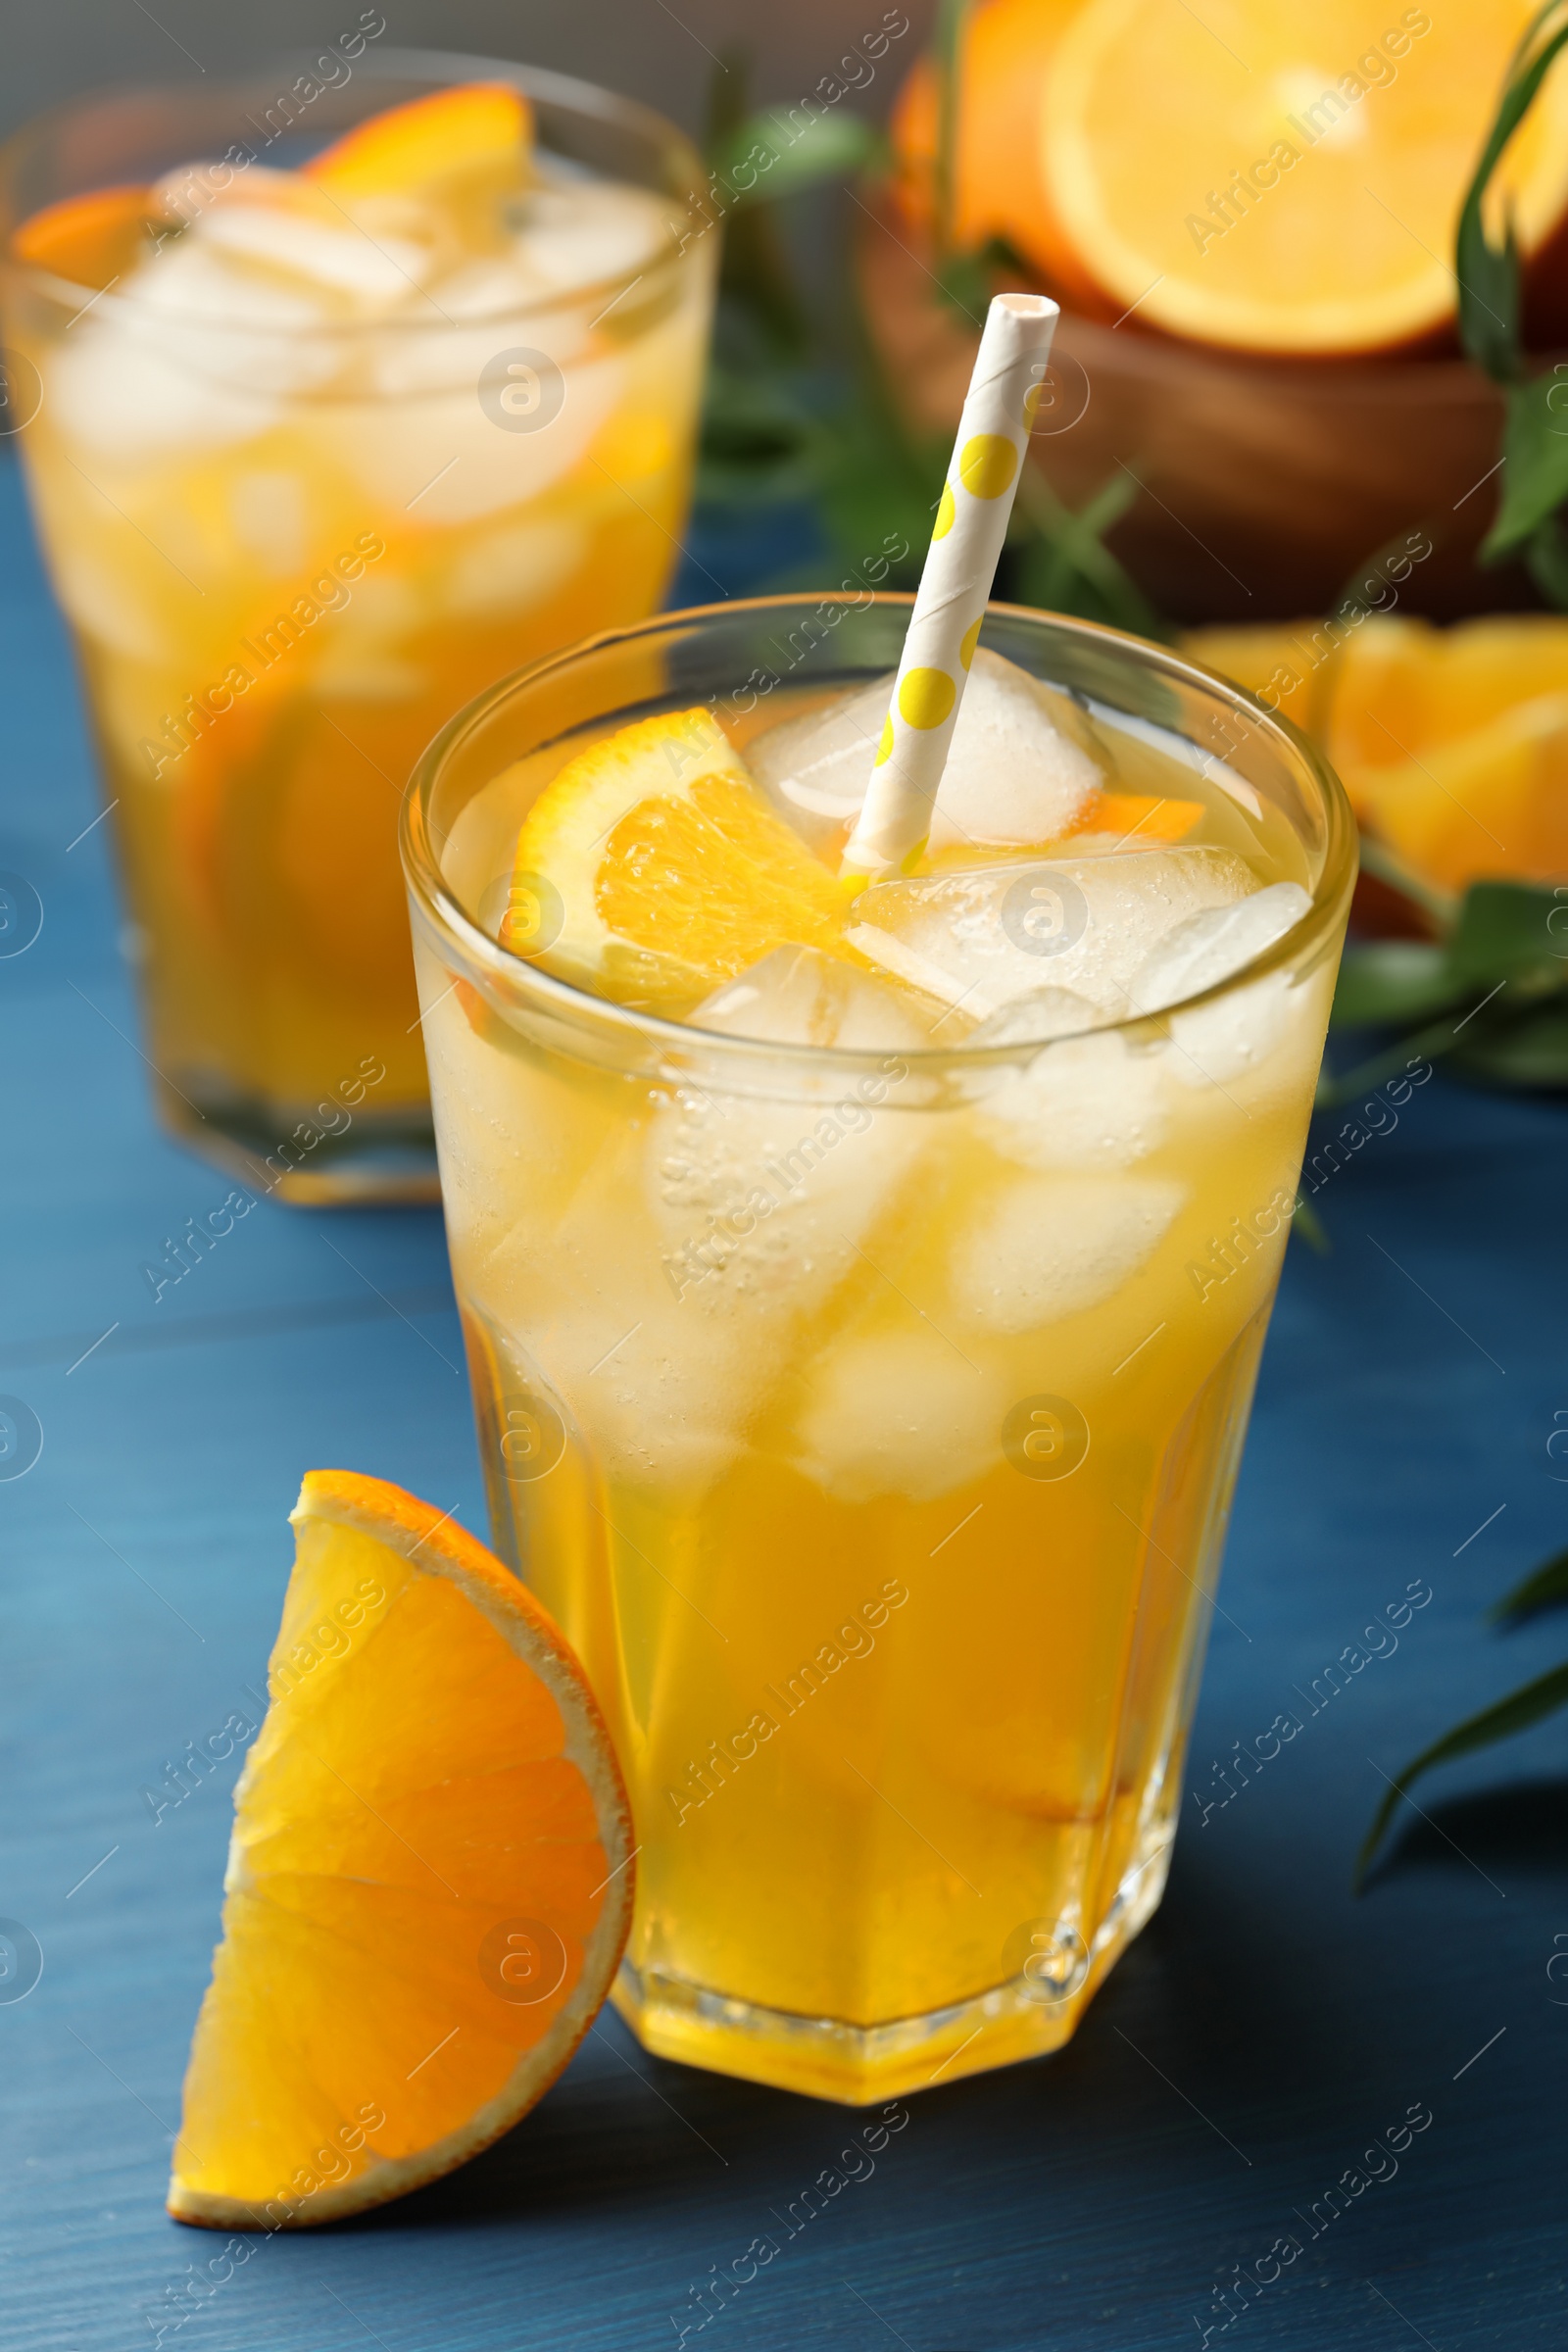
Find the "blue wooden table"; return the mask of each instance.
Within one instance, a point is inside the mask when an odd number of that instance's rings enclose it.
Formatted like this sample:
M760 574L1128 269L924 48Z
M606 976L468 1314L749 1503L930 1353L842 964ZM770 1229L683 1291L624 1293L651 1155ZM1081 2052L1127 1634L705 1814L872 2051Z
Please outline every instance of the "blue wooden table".
M215 2242L168 2222L161 2205L186 2046L218 1924L232 1765L157 1814L143 1792L260 1689L292 1546L284 1520L305 1466L337 1463L394 1478L483 1531L480 1488L440 1222L435 1212L309 1214L264 1203L157 1304L138 1268L228 1186L154 1129L75 688L9 466L0 470L0 864L38 894L42 931L2 960L4 1265L0 1380L17 1436L0 1491L4 1776L0 1900L11 1939L0 2008L4 2211L0 2344L75 2352L177 2344L180 2352L532 2352L532 2347L736 2352L836 2345L871 2352L1106 2352L1211 2343L1386 2351L1567 2345L1568 1999L1564 1731L1552 1727L1435 1783L1370 1896L1351 1899L1348 1869L1383 1777L1450 1720L1555 1660L1552 1627L1497 1640L1478 1625L1487 1599L1568 1534L1568 1467L1546 1446L1568 1419L1567 1108L1494 1100L1434 1081L1317 1196L1334 1253L1292 1248L1244 1472L1169 1896L1062 2055L922 2094L883 2152L790 2236L779 2219L840 2155L863 2117L650 2060L609 2015L542 2108L467 2171L357 2226L269 2243L222 2284L196 2283ZM706 2327L694 2288L767 2231L781 2250ZM1303 1727L1250 1782L1223 1766L1285 1712ZM1372 1658L1362 1630L1414 1585L1433 1595ZM1366 1662L1335 1682L1323 1670L1355 1644Z

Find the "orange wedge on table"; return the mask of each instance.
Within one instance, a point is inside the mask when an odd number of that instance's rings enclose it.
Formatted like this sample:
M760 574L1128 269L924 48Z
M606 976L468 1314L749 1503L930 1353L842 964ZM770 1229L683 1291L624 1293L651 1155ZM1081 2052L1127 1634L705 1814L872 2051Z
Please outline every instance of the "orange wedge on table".
M576 1659L537 1601L461 1526L389 1484L344 1472L311 1472L293 1516L298 1551L270 1673L270 1708L237 1786L221 1939L194 2035L168 2202L176 2219L222 2229L302 2227L353 2215L441 2176L510 2129L559 2077L607 1993L630 1926L632 1843L625 1792L606 1730Z
M1458 209L1494 110L1511 52L1535 12L1536 0L1457 0L1369 13L1362 0L1087 0L1062 37L1046 77L1039 128L1046 208L1090 275L1120 310L1136 305L1139 321L1189 337L1261 352L1329 355L1375 351L1423 338L1452 322L1455 299L1451 263ZM1527 256L1542 247L1568 210L1568 70L1560 59L1504 160L1497 184Z

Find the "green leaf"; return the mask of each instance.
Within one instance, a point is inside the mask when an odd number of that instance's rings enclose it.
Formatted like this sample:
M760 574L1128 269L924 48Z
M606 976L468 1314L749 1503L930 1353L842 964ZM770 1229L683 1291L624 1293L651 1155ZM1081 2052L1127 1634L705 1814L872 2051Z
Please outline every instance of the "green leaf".
M1490 1620L1495 1624L1512 1626L1541 1611L1568 1602L1568 1548L1564 1548L1529 1575L1498 1601L1489 1613Z
M938 121L935 188L936 236L939 254L946 256L952 249L962 59L970 0L939 0L932 55L938 81Z
M1467 355L1494 380L1508 382L1517 374L1520 362L1520 276L1516 242L1510 221L1501 250L1492 246L1485 234L1478 198L1461 212L1456 242L1456 269L1460 336Z
M1494 1018L1492 1007L1458 1038L1451 1054L1452 1064L1467 1076L1499 1086L1548 1090L1568 1089L1568 1005L1528 1006L1521 1017Z
M1497 516L1480 551L1481 562L1494 564L1514 553L1568 495L1568 380L1554 372L1511 385L1507 396L1500 504Z
M1547 36L1548 22L1561 14L1568 0L1545 0L1525 31L1512 58L1497 111L1461 209L1456 241L1460 334L1466 353L1498 381L1513 382L1520 370L1520 303L1518 255L1511 220L1506 224L1501 248L1488 241L1483 216L1484 198L1496 165L1532 103L1552 61L1568 39L1568 22Z
M1332 1243L1320 1215L1298 1192L1293 1212L1292 1237L1299 1236L1316 1254L1323 1256L1332 1253Z
M1449 967L1459 987L1486 987L1500 978L1514 984L1525 983L1537 995L1556 990L1568 975L1568 935L1559 938L1566 902L1550 890L1519 883L1487 881L1473 884L1465 894L1446 951ZM1550 926L1558 918L1559 932Z
M719 180L719 201L731 212L786 198L825 181L845 178L869 166L882 145L874 128L861 119L839 111L808 113L799 108L788 112L777 109L754 113L729 133L719 153L710 159Z
M1343 957L1331 1015L1335 1027L1355 1027L1422 1019L1453 1003L1459 986L1450 970L1446 947L1434 942L1390 940L1348 945Z
M1027 546L1015 568L1017 593L1021 602L1106 622L1127 631L1168 643L1175 634L1103 543L1103 536L1138 496L1139 485L1125 471L1117 470L1079 513L1067 508L1035 466L1025 465L1018 486L1015 514L1021 527L1034 534L1034 546Z
M1396 1806L1416 1780L1439 1765L1520 1733L1568 1705L1568 1664L1560 1665L1462 1723L1415 1757L1390 1786L1357 1855L1352 1883L1359 1892L1370 1864Z

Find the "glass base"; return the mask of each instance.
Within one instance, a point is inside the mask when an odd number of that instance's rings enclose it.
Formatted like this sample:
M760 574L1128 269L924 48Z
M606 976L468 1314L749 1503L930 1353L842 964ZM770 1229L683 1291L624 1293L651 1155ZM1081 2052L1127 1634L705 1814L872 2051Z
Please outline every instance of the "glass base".
M160 1120L177 1141L261 1197L309 1207L438 1203L440 1192L432 1126L427 1104L371 1120L357 1115L340 1134L321 1131L305 1112L294 1115L269 1104L230 1098L198 1102L164 1084L158 1088Z
M1102 1980L1159 1904L1168 1871L1173 1823L1163 1822L1144 1841L1144 1859L1127 1873L1093 1944L1084 1973L1066 1993L1024 1973L995 1987L943 2008L870 2027L780 2011L727 1996L674 1975L622 1962L611 2000L646 2049L659 2056L845 2105L868 2106L1053 2051L1066 2044Z

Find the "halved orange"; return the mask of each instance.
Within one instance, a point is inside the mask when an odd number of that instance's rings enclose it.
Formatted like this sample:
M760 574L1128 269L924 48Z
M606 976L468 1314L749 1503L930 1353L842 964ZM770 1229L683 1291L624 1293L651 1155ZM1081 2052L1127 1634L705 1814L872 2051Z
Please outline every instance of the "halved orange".
M175 2219L220 2229L305 2227L360 2212L434 2179L476 2153L525 2114L563 2071L608 1992L631 1922L633 1843L625 1790L607 1731L578 1663L543 1607L461 1526L390 1484L345 1472L308 1473L293 1517L298 1549L269 1678L271 1704L237 1786L221 1940L193 2039L168 2202Z
M630 1005L676 1017L783 943L842 953L842 931L852 893L820 862L768 805L712 713L702 707L631 723L575 756L545 788L521 826L515 859L517 904L534 906L541 876L559 896L562 917L536 957L546 967ZM534 952L534 937L514 942L504 925L501 942Z
M473 82L443 89L368 119L304 166L305 174L344 198L416 193L455 173L524 158L530 141L532 117L526 98L510 83Z
M965 19L958 61L958 97L951 236L959 251L982 247L993 238L1004 239L1082 308L1093 293L1049 206L1041 169L1039 122L1047 77L1063 33L1082 0L984 0ZM935 171L939 140L940 90L934 62L926 56L913 67L897 100L890 125L906 211L929 231L935 227Z
M1395 347L1432 334L1451 322L1456 300L1451 265L1456 219L1515 44L1536 11L1536 0L1457 0L1372 17L1360 0L1087 0L1062 38L1045 84L1039 133L1047 203L1092 278L1143 323L1212 343L1272 353L1348 354ZM1537 252L1568 210L1568 68L1559 60L1502 164L1497 198L1509 201L1523 251Z

